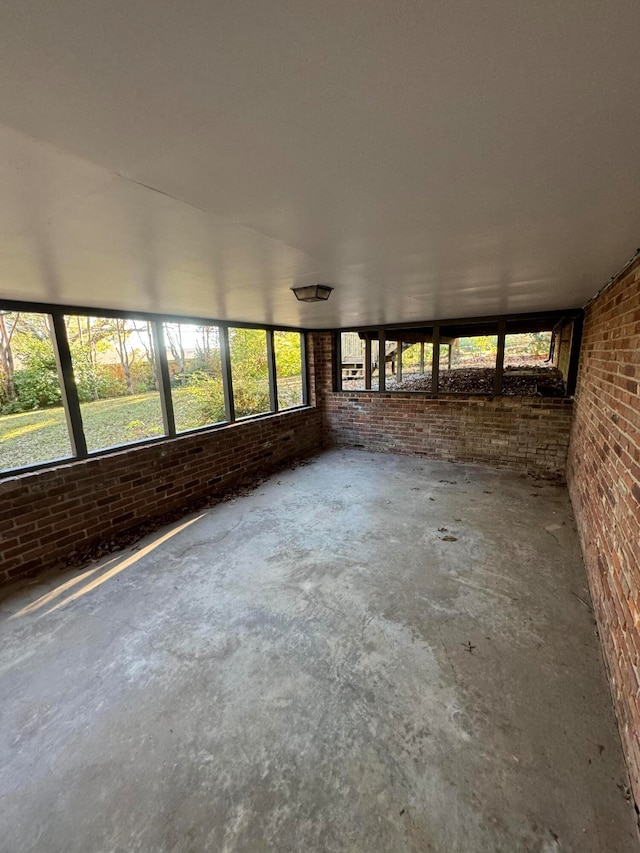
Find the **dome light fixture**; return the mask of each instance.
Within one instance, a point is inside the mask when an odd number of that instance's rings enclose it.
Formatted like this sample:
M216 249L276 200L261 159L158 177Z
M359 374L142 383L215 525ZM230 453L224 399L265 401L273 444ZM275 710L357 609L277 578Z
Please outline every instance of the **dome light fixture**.
M327 301L333 288L324 284L314 284L316 285L303 286L291 288L293 291L298 301L305 302Z

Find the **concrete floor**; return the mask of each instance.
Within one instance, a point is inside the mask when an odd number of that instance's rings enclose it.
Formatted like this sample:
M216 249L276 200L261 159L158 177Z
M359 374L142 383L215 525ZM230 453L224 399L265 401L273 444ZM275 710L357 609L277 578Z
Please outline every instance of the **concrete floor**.
M2 603L0 626L0 762L0 850L10 853L101 853L235 851L390 851L484 851L637 851L634 810L625 797L627 781L566 490L515 475L481 468L355 451L330 451L304 467L278 474L251 494L189 518L82 572L72 571L12 589Z

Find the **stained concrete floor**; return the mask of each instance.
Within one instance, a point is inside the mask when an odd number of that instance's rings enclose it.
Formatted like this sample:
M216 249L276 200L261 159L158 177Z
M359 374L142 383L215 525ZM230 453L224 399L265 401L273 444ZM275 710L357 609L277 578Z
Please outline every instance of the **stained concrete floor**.
M83 570L56 575L11 589L1 604L0 850L10 853L133 853L137 851L306 851L464 851L637 851L634 810L625 797L626 777L566 490L516 475L468 466L343 450L327 452L302 468L277 474L256 491L161 530L135 547Z

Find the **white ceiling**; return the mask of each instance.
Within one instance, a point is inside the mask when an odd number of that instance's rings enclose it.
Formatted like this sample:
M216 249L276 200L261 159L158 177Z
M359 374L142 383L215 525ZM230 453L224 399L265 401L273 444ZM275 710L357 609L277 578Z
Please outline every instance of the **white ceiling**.
M403 0L152 0L0 0L0 297L153 311L278 324L328 327L573 307L583 304L640 245L640 4L635 0ZM318 281L336 286L328 304L300 305L288 288Z

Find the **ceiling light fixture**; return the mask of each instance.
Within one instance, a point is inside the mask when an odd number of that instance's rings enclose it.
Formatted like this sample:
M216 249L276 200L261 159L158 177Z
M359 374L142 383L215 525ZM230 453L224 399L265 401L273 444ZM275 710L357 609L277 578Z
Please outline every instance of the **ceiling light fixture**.
M316 284L314 285L304 286L291 288L299 301L306 302L327 301L333 288L327 285L321 284Z

